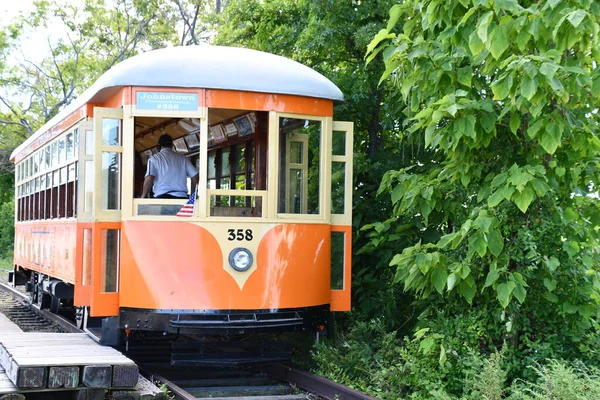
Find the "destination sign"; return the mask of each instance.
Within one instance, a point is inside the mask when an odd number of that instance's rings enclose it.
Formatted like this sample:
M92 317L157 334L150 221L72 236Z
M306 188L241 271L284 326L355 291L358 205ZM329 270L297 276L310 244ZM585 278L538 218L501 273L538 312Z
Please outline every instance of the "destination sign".
M151 92L136 92L136 109L141 110L179 111L198 111L198 94L190 93Z

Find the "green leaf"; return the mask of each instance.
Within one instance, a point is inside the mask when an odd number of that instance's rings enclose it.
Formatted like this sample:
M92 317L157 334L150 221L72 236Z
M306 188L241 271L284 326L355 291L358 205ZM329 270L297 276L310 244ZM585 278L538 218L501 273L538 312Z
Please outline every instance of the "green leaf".
M514 112L511 116L509 124L511 132L514 134L516 134L518 130L521 125L521 119L519 115L515 113Z
M512 185L515 186L518 191L523 191L527 183L531 181L534 177L525 169L517 169L512 171L511 175L508 179L507 182Z
M440 353L439 360L439 364L442 365L446 362L447 358L446 354L446 350L443 344L441 344L440 347Z
M526 75L523 79L522 81L521 88L521 93L527 100L531 100L535 94L537 90L538 86L537 80L536 78L532 78Z
M393 6L392 7L389 12L390 18L387 25L387 29L388 31L392 29L395 25L400 17L402 13L402 9L401 5L397 4Z
M480 114L479 122L487 134L493 131L495 127L496 121L496 115L495 113L487 112L484 112Z
M533 139L537 134L537 133L543 126L546 121L544 119L540 119L531 124L527 130L527 136L531 139Z
M516 286L515 282L509 281L508 282L499 284L496 289L497 293L497 298L504 309L507 307L510 301L510 296Z
M423 328L414 333L415 340L420 340L425 334L425 333L429 332L430 328Z
M490 37L490 51L493 57L497 60L505 51L509 47L508 29L508 25L500 25L492 30ZM486 41L482 39L484 42Z
M453 289L455 285L457 280L457 275L454 273L452 273L448 276L447 281L447 290L448 292L452 290Z
M592 93L593 96L597 98L600 98L600 77L597 77L597 78L593 80L591 93Z
M553 63L543 62L540 68L540 73L546 77L549 81L552 80L552 79L559 68L559 66Z
M586 11L579 9L580 10L572 11L567 15L567 19L571 24L574 28L578 28L581 23L587 14Z
M491 183L492 188L494 188L502 184L506 181L507 177L507 173L505 172L502 173L497 175L496 175L493 179Z
M440 267L442 268L435 268L432 272L432 281L433 285L440 295L441 294L442 294L447 281L448 275L445 267Z
M488 235L488 247L490 251L494 256L498 257L501 252L502 252L504 244L504 240L500 232L496 229L492 229Z
M502 189L498 189L494 194L488 198L488 206L491 207L496 207L503 199L504 201L504 194Z
M550 258L546 258L545 257L544 262L549 270L549 271L553 273L560 265L560 262L556 257L552 256Z
M570 258L574 258L580 251L579 243L573 240L569 240L563 243L563 249L566 251Z
M494 284L500 276L498 270L490 270L487 276L485 284L483 288L484 289Z
M551 123L546 126L545 132L541 134L540 143L541 145L548 154L553 154L559 146L561 142L562 132L562 127L554 123Z
M517 283L512 293L517 300L518 300L520 304L524 303L526 297L527 291L524 286L518 284Z
M487 244L485 239L483 233L477 232L469 238L469 250L471 253L476 252L480 257L484 256L486 252Z
M444 248L454 240L458 234L459 233L456 232L448 234L442 236L437 244L438 247L443 249Z
M421 350L424 355L428 354L435 343L435 339L434 338L430 336L420 342L419 346L419 350Z
M404 185L401 183L396 185L392 191L391 196L391 198L392 204L398 203L397 202L403 197L404 193Z
M556 167L555 170L555 174L559 177L561 177L565 175L566 171L567 170L563 167Z
M512 198L511 198L522 212L525 213L533 200L535 196L533 190L530 186L526 186L522 192L516 191L512 194Z
M518 34L516 39L516 43L519 49L519 50L524 51L526 48L527 44L531 37L531 35L527 30L523 29L521 29Z
M501 100L505 99L508 95L510 91L512 84L512 80L505 78L494 81L491 85L491 88L494 95L494 100Z
M458 71L458 82L467 87L471 87L471 81L473 73L473 71L472 67L468 66L467 67L459 68Z
M478 55L481 51L485 49L485 45L481 40L475 31L470 35L469 40L469 48L473 56L474 56Z
M495 5L500 9L508 11L514 14L516 14L520 13L523 9L524 8L519 5L517 0L496 0Z
M489 12L483 15L478 22L477 29L477 34L483 43L486 43L488 39L488 28L493 16L493 11L489 11Z
M388 29L381 29L375 36L368 46L367 49L367 54L368 54L373 51L378 44L384 40L391 38L393 38L397 35L391 33L390 34Z
M550 293L551 292L555 290L557 285L557 281L553 279L549 279L545 278L543 281L544 285Z
M476 293L476 287L475 285L471 286L465 281L461 281L459 284L458 289L459 292L468 303L471 304Z

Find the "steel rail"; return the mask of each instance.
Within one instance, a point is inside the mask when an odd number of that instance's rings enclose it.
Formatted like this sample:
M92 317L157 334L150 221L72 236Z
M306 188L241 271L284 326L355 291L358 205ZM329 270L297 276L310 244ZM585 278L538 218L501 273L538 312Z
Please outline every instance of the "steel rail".
M307 391L330 400L377 400L377 398L369 396L356 390L305 371L300 370L286 365L276 364L274 365L265 367L264 371L268 374L275 378L292 383Z
M42 310L32 305L31 308L35 313L59 326L68 333L80 333L84 332L75 327L70 321L59 315L52 313L47 310ZM10 293L13 297L17 298L27 304L29 301L29 297L21 292L20 292L13 287L4 283L0 283L0 290Z

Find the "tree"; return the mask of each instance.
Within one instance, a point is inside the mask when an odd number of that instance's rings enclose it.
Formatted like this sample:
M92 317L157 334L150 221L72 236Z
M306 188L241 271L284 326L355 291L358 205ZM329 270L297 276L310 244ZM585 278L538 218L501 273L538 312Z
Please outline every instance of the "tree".
M451 338L481 334L476 351L490 351L503 343L508 346L512 377L528 374L524 365L549 356L598 360L594 348L597 338L600 297L600 275L598 247L598 156L600 148L597 102L600 96L599 43L600 4L592 0L572 1L462 0L458 1L408 0L392 7L387 27L379 31L367 49L369 61L380 57L387 66L380 80L392 82L396 88L396 102L403 105L404 137L423 141L432 159L404 168L387 172L378 191L390 195L394 213L381 230L401 224L411 224L415 230L433 232L427 237L421 235L406 248L398 249L390 264L397 269L394 280L426 306L417 328L429 327L432 331L420 331L419 339L427 340L427 351L437 348L444 363ZM484 332L448 332L432 341L432 333L443 330L444 318L435 327L430 320L442 308L448 316L473 314L483 309ZM373 242L379 235L372 233Z
M285 56L313 68L334 82L344 93L345 101L335 106L335 119L353 121L355 125L354 171L355 183L353 211L354 215L353 245L356 250L364 247L366 238L359 228L364 225L385 218L389 208L386 202L375 197L382 174L389 169L407 165L418 153L416 143L399 143L399 124L394 111L396 107L388 83L378 84L385 65L378 59L365 66L364 53L367 45L387 18L387 11L394 1L345 2L329 0L320 2L283 0L251 1L231 0L222 15L215 39L216 44L242 46ZM394 276L388 264L392 253L392 245L384 251L373 254L354 254L353 260L353 305L362 319L380 316L383 309L386 315L399 315L398 307L404 307L404 303L391 300L403 295L387 282ZM404 156L396 154L398 150L406 149Z
M164 46L177 38L174 26L174 14L164 10L160 0L140 2L129 0L117 0L108 4L103 0L87 0L78 5L68 2L51 2L43 0L36 3L35 9L29 15L23 15L10 26L6 28L7 32L31 31L36 32L54 32L46 38L49 56L36 59L39 55L25 54L14 66L6 66L0 77L0 82L3 89L0 99L9 112L0 121L3 126L16 125L21 129L20 137L24 138L30 135L40 126L49 120L68 104L103 73L115 64L141 51ZM13 55L18 45L18 35L14 35Z

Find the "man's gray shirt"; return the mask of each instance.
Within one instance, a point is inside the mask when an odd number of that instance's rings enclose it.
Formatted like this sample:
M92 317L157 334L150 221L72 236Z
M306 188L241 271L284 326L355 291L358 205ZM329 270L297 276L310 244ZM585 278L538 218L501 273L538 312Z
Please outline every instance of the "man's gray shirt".
M193 177L199 173L187 157L177 153L170 148L162 148L160 152L152 156L148 161L146 176L154 176L153 191L155 197L165 194L180 197L186 197L188 193L187 180L188 177Z

